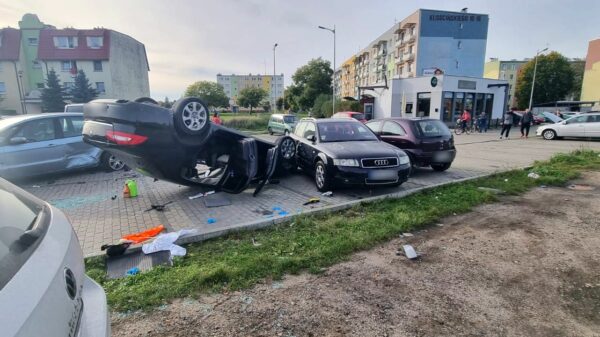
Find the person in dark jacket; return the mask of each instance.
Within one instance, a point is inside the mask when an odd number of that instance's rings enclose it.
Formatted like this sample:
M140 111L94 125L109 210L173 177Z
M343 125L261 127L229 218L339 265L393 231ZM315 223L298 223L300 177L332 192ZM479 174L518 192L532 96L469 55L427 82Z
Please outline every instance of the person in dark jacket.
M509 133L513 123L513 119L514 113L515 108L514 107L509 111L507 111L504 115L502 126L502 130L501 132L500 139L503 139L503 135L507 140L509 137Z
M521 130L521 138L528 138L528 137L530 130L531 124L533 121L533 115L530 109L526 109L526 110L522 117L520 122Z

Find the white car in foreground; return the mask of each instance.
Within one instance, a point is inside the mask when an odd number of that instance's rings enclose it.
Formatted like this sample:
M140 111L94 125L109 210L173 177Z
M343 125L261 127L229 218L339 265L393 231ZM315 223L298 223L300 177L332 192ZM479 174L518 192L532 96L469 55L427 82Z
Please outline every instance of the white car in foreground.
M0 335L4 337L60 336L67 337L110 336L110 330L106 297L102 288L85 274L83 256L77 237L69 221L62 212L41 200L0 178Z
M563 137L586 138L600 138L600 112L596 112L592 113L586 113L577 115L565 120L552 124L543 125L539 126L536 132L537 136L541 136L547 140L552 140Z

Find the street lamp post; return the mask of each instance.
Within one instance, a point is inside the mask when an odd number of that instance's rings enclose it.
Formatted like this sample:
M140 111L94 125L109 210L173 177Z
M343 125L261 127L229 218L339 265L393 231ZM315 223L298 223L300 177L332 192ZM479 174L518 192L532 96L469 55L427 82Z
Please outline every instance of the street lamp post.
M273 110L274 111L276 111L276 85L275 81L276 75L276 65L275 52L276 48L278 45L278 43L275 43L273 47L273 77L271 83L272 83L272 87L271 91L273 99L272 98L273 106L272 104Z
M538 50L536 54L534 66L534 70L532 83L530 95L529 106L529 110L531 110L532 106L532 102L534 90L537 67L538 59L539 54L549 49L547 47L542 50Z
M322 26L318 26L319 29L322 29L327 30L333 33L333 47L334 51L333 60L333 78L332 82L333 84L332 88L333 96L332 103L333 101L333 107L332 114L336 114L335 107L335 101L336 97L335 86L335 81L336 61L336 31L335 26L334 24L333 29Z

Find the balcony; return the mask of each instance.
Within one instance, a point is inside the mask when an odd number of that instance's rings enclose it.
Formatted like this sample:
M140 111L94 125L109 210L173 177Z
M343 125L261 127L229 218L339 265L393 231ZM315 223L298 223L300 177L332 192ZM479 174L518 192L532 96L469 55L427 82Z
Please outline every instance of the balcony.
M407 43L407 44L411 44L415 42L416 41L416 37L413 35L412 35L408 38Z

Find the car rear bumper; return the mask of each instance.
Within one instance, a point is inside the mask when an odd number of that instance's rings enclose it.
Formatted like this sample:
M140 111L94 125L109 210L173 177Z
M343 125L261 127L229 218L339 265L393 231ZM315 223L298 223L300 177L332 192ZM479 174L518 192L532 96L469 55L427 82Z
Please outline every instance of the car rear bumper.
M450 150L446 150L430 152L422 151L412 151L413 157L417 165L424 166L428 166L434 164L439 164L452 163L456 156L456 149L452 149Z
M333 182L337 184L354 185L383 185L398 184L407 181L410 173L410 165L406 164L391 168L383 169L374 169L355 167L347 167L335 166L333 170ZM385 176L389 174L389 177Z
M83 288L81 294L83 302L83 310L82 312L78 337L108 337L111 335L110 326L109 312L106 300L106 296L102 287L86 275L84 279Z

